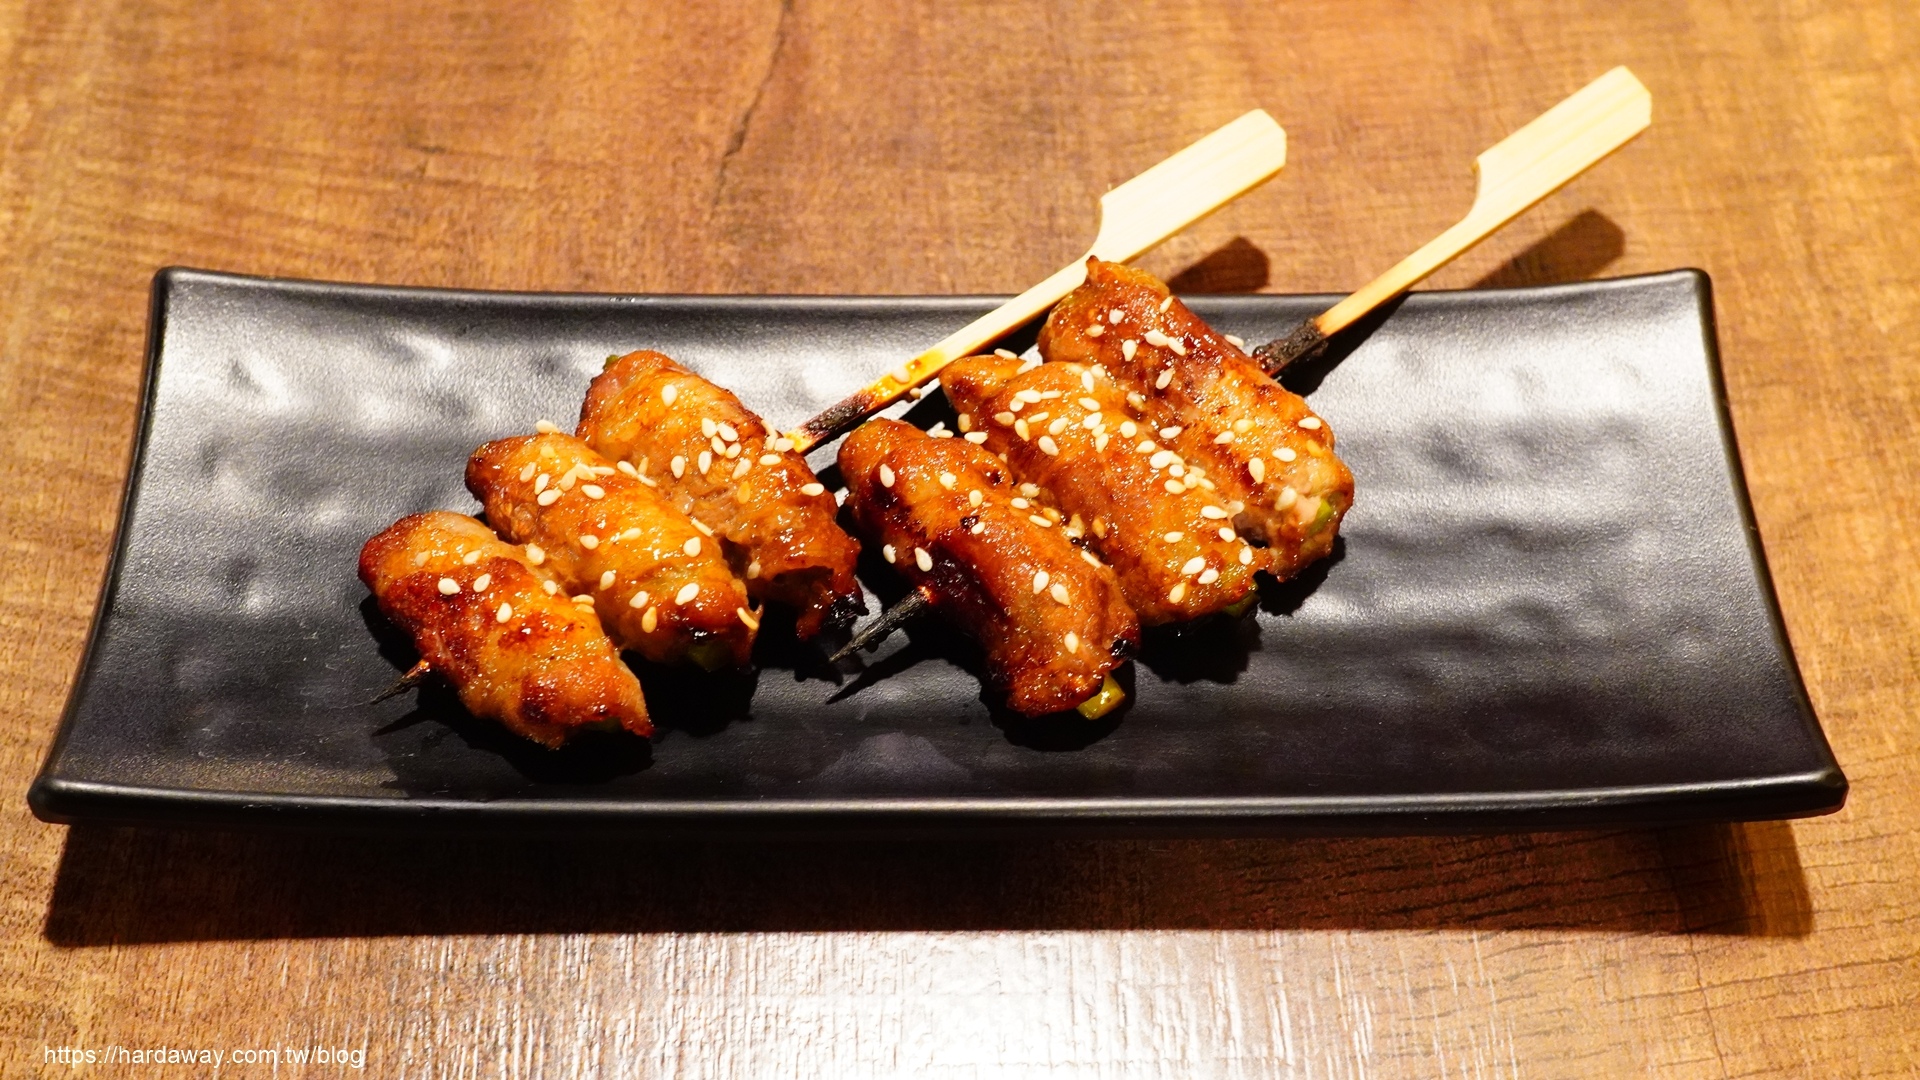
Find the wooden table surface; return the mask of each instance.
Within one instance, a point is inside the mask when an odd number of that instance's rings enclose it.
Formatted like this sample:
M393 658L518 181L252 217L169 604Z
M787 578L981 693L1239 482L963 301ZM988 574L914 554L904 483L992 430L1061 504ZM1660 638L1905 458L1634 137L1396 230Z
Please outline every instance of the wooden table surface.
M1115 1075L1353 1077L1907 1075L1920 1068L1920 586L1920 23L1907 0L1727 4L1701 0L1016 3L850 0L704 2L9 0L0 5L0 441L10 482L0 487L0 770L0 1005L5 1075L85 1073L46 1063L50 1047L331 1047L364 1051L367 1073L392 1076ZM534 290L899 293L1015 291L1083 249L1099 191L1249 107L1267 107L1290 131L1291 163L1281 177L1144 260L1192 291L1352 288L1464 212L1476 152L1616 63L1631 65L1657 98L1651 132L1436 279L1435 285L1524 284L1697 265L1714 276L1731 412L1784 614L1817 711L1854 786L1844 812L1802 822L1480 838L718 847L185 834L46 826L29 817L23 794L56 729L107 558L135 420L149 275L167 263L301 277ZM338 1076L342 1065L281 1063L275 1076Z

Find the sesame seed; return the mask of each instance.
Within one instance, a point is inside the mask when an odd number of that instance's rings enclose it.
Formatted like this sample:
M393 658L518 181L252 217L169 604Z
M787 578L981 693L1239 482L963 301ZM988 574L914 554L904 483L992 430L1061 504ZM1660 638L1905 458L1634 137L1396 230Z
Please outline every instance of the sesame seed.
M784 436L775 439L773 445L775 450L784 453L793 451L796 445L793 439Z
M424 551L420 551L415 556L412 563L417 567L424 566L430 556L430 552Z
M966 441L975 445L983 445L987 440L988 436L985 431L976 431L968 433L963 437Z
M1131 420L1125 420L1119 425L1118 430L1122 437L1130 439L1136 435L1138 430L1137 425Z
M1084 415L1080 425L1087 430L1100 430L1104 424L1102 413L1097 410Z
M957 415L956 421L958 429L963 433L968 432L972 429L972 418L970 413L962 412Z
M1097 452L1105 450L1110 440L1110 436L1104 432L1099 432L1095 438L1095 448Z
M536 423L535 427L536 431L542 434L556 434L560 430L555 424L548 420L542 419Z
M1026 440L1031 438L1030 429L1028 423L1025 419L1017 419L1014 424L1015 430L1017 434L1021 439Z
M1069 654L1076 654L1080 645L1080 641L1076 633L1069 631L1063 637L1063 642Z
M1036 404L1043 400L1043 398L1040 392L1027 388L1016 392L1013 400L1019 401L1030 404Z
M886 562L893 564L896 560L897 551L894 545L888 544L883 546L882 553Z
M699 455L697 462L697 467L699 472L704 476L709 470L712 463L712 455L710 451L704 450Z
M719 422L716 426L721 437L728 442L737 442L739 438L737 430L731 425L725 422Z
M1083 369L1081 372L1081 381L1083 389L1089 392L1093 391L1095 387L1094 372L1090 369Z
M616 463L616 468L622 473L632 478L636 479L640 478L640 473L630 461L622 460Z
M1223 526L1218 531L1219 538L1224 542L1233 542L1236 538L1236 533L1231 527Z
M1035 484L1028 482L1024 482L1019 485L1019 490L1022 495L1031 498L1039 497L1040 492L1040 488Z
M715 437L717 430L717 424L710 418L702 418L700 424L703 436L709 438Z
M1023 510L1028 509L1031 505L1027 498L1023 497L1016 497L1010 500L1010 505L1017 509Z
M1260 457L1253 457L1247 463L1247 469L1250 477L1256 483L1263 482L1265 473L1265 463Z
M683 477L686 466L686 457L677 455L670 460L670 471L675 478L679 478Z
M1298 423L1298 426L1304 429L1311 430L1319 430L1323 425L1322 421L1318 418L1313 416L1309 416L1301 419Z
M587 550L595 550L599 545L600 541L597 536L590 534L586 534L579 537L579 543L581 547Z
M1196 579L1199 584L1204 585L1211 584L1219 578L1219 572L1216 568L1208 567Z
M596 500L604 498L605 494L604 488L594 484L582 484L581 490L588 498Z
M1223 520L1229 516L1227 512L1224 508L1213 505L1207 505L1202 507L1200 512L1203 517L1212 520Z
M557 594L559 590L558 583L552 580L547 580L542 583L543 590L549 595L553 595Z
M1175 477L1180 477L1184 475L1185 471L1185 467L1183 462L1177 461L1168 466L1168 470L1169 474Z
M1013 424L1016 418L1014 413L1010 411L1004 411L994 414L994 420L1002 425L1009 426Z
M1125 360L1130 361L1133 359L1137 350L1138 344L1134 339L1128 339L1123 341L1122 346L1122 353Z
M1170 383L1173 375L1172 367L1168 367L1162 371L1155 381L1155 388L1159 390L1165 390Z
M722 441L717 435L710 437L709 444L710 452L717 456L724 455L728 445Z
M1300 497L1296 489L1290 486L1285 486L1276 500L1276 508L1284 510L1294 505Z
M695 599L699 595L700 587L697 583L688 583L679 590L675 597L675 604L683 605Z
M883 487L891 488L894 484L895 480L895 473L887 464L883 463L878 468L878 476Z
M1159 303L1158 310L1164 314L1170 307L1174 298L1170 294Z
M663 403L668 406L672 406L677 398L679 392L676 385L670 383L662 389L661 394Z
M763 466L770 466L778 464L782 459L778 454L770 453L761 455L758 459L758 463Z
M1192 576L1200 572L1205 566L1205 559L1200 556L1195 556L1187 561L1182 568L1181 573L1186 576Z
M533 462L528 462L519 473L519 480L524 483L532 478L537 468L537 464Z
M1108 530L1107 521L1103 518L1098 518L1093 522L1092 529L1096 536L1103 539L1107 536Z
M1178 455L1168 449L1162 449L1152 454L1149 460L1150 466L1156 470L1162 469L1178 460Z
M652 633L658 625L658 617L657 608L649 607L642 617L641 626L643 633Z
M947 437L951 437L951 433L947 431L946 426L944 421L939 421L926 431L928 435L936 438Z
M547 488L552 478L546 473L541 473L534 482L534 490L536 494L544 492Z
M1237 349L1245 350L1245 343L1244 339L1231 334L1222 335L1226 341Z
M556 489L563 492L572 489L576 481L575 473L570 469L568 472L562 475L555 485Z
M1038 447L1046 454L1050 456L1057 456L1059 453L1059 447L1051 435L1042 435L1037 442Z
M1189 354L1187 347L1182 340L1174 339L1168 342L1168 348L1178 356L1184 357Z
M577 605L582 605L590 608L594 605L591 595L581 594L571 597L571 601Z
M1112 308L1108 314L1108 319L1110 323L1116 324L1123 320L1124 312L1119 308Z
M1277 458L1283 462L1291 462L1297 459L1297 453L1292 449L1288 447L1279 447L1274 451Z
M1095 323L1089 325L1086 329L1087 336L1097 338L1103 335L1105 328L1100 323Z
M938 481L941 487L948 490L953 490L957 483L957 478L953 473L942 471L938 477Z
M463 554L461 561L464 565L473 565L478 561L482 553L479 549Z
M1061 517L1060 513L1057 509L1050 507L1046 507L1041 511L1049 520L1057 524Z
M1164 488L1171 494L1182 494L1186 489L1185 485L1180 481L1176 479L1170 479L1165 482Z
M724 457L728 459L734 459L740 457L743 448L741 444L737 443L725 444L724 453Z
M551 505L559 499L562 493L558 488L552 488L541 493L536 500L538 504L543 507Z
M1023 409L1027 403L1025 399L1017 396L1008 402L1008 411L1017 414Z
M1216 445L1227 445L1232 443L1235 439L1235 434L1229 431L1218 434L1212 441Z
M690 517L689 519L697 530L698 530L704 535L710 537L714 536L714 530L700 519ZM640 534L638 529L634 529L629 531L634 538L638 538Z
M911 382L912 372L910 366L904 364L891 372L891 377L894 381L904 384Z
M1067 605L1070 603L1070 596L1069 592L1064 585L1056 582L1049 588L1049 594L1058 604Z
M473 589L476 594L484 592L491 585L491 577L490 573L483 573L476 578L473 583Z
M1078 399L1078 404L1083 408L1092 412L1099 412L1101 409L1101 403L1092 397L1082 397Z
M603 572L599 580L599 588L603 590L611 588L616 579L616 572L610 569Z
M1142 440L1135 448L1138 453L1152 453L1158 449L1157 444L1150 440Z
M1165 541L1169 543L1177 543L1184 539L1184 533L1180 531L1168 531L1164 537Z
M752 631L756 632L760 627L760 622L744 607L736 607L736 614L740 621Z
M1128 393L1126 398L1128 405L1136 411L1144 409L1145 399L1143 395L1136 391Z
M994 355L1002 359L1015 360L1019 359L1019 356L1011 351L1004 348L995 348Z
M510 604L502 602L496 613L496 622L503 624L509 621L513 614L513 610Z
M1017 370L1016 374L1024 374L1041 366L1042 361L1037 358L1022 361L1021 365Z
M749 563L745 575L748 580L758 579L762 571L761 565L757 560Z
M438 582L438 589L444 595L453 595L457 594L461 591L460 586L455 580L449 577L441 577Z
M1250 565L1254 557L1251 547L1243 546L1239 556L1239 560L1242 565Z
M922 548L916 547L914 551L915 565L923 572L930 572L933 564L930 554Z
M1178 603L1184 598L1187 588L1185 581L1181 581L1176 583L1169 591L1168 596L1168 600L1174 603Z
M1100 568L1104 566L1099 559L1090 552L1083 549L1079 551L1080 557L1090 565L1096 568Z
M1028 520L1036 525L1043 527L1050 527L1054 523L1041 515L1029 515Z
M696 536L688 539L681 547L687 556L697 556L701 553L702 542L700 537Z
M1057 436L1065 429L1069 421L1067 417L1062 416L1055 420L1049 426L1047 430L1049 434Z
M1157 329L1149 329L1142 335L1147 344L1159 347L1165 347L1170 343L1170 339L1162 332Z
M753 468L753 461L742 459L736 465L732 473L732 479L738 480L746 475Z
M983 504L984 498L983 494L979 489L975 489L968 492L968 498L970 506L974 507L978 507Z
M636 592L629 600L628 603L631 608L639 609L647 605L649 598L649 593L644 590Z

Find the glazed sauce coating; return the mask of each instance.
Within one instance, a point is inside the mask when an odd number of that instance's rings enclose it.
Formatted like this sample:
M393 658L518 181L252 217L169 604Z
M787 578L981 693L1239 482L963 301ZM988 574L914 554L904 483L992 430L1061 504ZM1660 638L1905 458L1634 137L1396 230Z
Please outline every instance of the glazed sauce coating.
M503 542L488 527L466 515L437 511L405 517L368 541L361 553L358 570L385 615L411 637L422 659L451 682L463 705L475 716L496 720L516 733L548 747L557 747L578 731L617 726L644 737L652 731L638 683L602 629L590 605L574 604L520 548Z
M730 571L717 542L655 489L624 474L576 438L561 433L507 438L483 445L469 458L466 486L482 502L488 521L510 540L539 548L543 565L570 594L589 597L614 643L661 663L689 659L709 669L746 665L758 622L743 585Z
M1234 511L1235 529L1270 546L1273 572L1284 579L1330 552L1341 520L1353 499L1353 475L1335 454L1332 431L1304 402L1265 374L1254 361L1187 309L1156 277L1122 265L1089 258L1087 281L1056 306L1043 327L1038 346L1046 359L1099 366L1129 392L1128 402L1155 427L1156 438L1192 464L1201 465Z
M590 385L576 433L599 453L652 479L680 510L716 529L730 563L756 600L774 600L796 608L799 636L809 639L828 627L843 627L865 609L855 572L859 544L836 524L837 504L789 441L771 430L731 392L700 377L660 353L643 350L613 359Z
M1138 622L1110 569L1074 547L1049 519L1013 504L1018 492L1004 465L993 456L961 439L936 439L907 424L878 419L855 431L842 446L838 460L849 489L848 503L862 532L882 547L884 557L931 600L938 611L978 641L985 651L989 684L1014 712L1034 717L1074 707L1100 691L1106 676L1138 648Z
M1229 520L1233 516L1198 467L1190 467L1129 412L1123 389L1094 368L1075 363L1029 364L996 356L977 356L957 361L942 372L942 384L969 438L1006 459L1017 478L1040 485L1069 518L1066 533L1093 550L1114 568L1129 603L1146 626L1193 619L1224 610L1245 598L1255 588L1255 572L1266 566L1268 556L1240 539Z

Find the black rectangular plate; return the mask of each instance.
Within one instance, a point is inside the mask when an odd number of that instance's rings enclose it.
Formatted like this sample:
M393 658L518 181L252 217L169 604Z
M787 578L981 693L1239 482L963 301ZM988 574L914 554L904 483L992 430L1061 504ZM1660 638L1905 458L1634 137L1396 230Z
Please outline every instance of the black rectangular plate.
M472 447L549 418L570 427L586 383L609 354L656 347L733 389L777 426L791 426L995 303L991 298L641 297L478 293L297 282L168 269L155 280L146 405L112 567L66 719L29 800L45 820L560 830L606 825L664 834L1050 831L1201 834L1534 828L1803 815L1838 809L1847 786L1814 718L1783 631L1748 505L1719 381L1708 280L1696 271L1524 290L1416 294L1360 336L1358 347L1287 375L1336 431L1359 492L1336 556L1296 582L1266 588L1257 620L1154 635L1133 667L1131 705L1114 720L1015 722L983 702L968 646L943 627L922 624L837 683L814 655L769 623L752 677L641 670L661 734L652 744L617 736L550 754L465 716L444 689L367 705L413 658L368 602L353 568L362 541L404 513L437 507L473 510L461 470ZM1195 297L1193 307L1222 330L1262 341L1326 306L1328 297ZM877 563L862 575L887 600L900 588ZM937 394L915 407L922 423L944 407Z

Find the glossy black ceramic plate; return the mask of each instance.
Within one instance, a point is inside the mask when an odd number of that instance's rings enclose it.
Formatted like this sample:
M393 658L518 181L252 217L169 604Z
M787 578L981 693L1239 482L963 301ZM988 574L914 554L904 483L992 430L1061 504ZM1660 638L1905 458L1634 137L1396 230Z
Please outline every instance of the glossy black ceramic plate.
M1793 816L1837 809L1847 787L1813 716L1783 631L1748 506L1720 390L1707 279L1693 272L1536 289L1415 295L1343 354L1288 374L1335 430L1359 491L1336 556L1298 581L1266 588L1258 618L1153 635L1132 670L1130 706L1106 720L1017 721L983 702L969 645L933 623L896 638L858 670L836 673L770 622L751 677L640 669L660 734L651 745L622 735L547 753L466 716L443 688L368 705L414 658L371 605L353 570L361 542L400 515L428 508L474 509L460 478L472 447L550 418L570 427L586 383L610 353L657 347L734 390L777 425L789 427L993 304L982 298L627 297L469 293L293 282L174 270L156 278L146 408L113 565L66 719L30 800L46 820L569 830L597 824L645 832L1121 831L1125 832L1420 831ZM1192 305L1222 330L1259 341L1324 307L1325 297L1197 297ZM870 606L899 594L883 565L867 564ZM915 408L922 423L944 408L937 394Z

